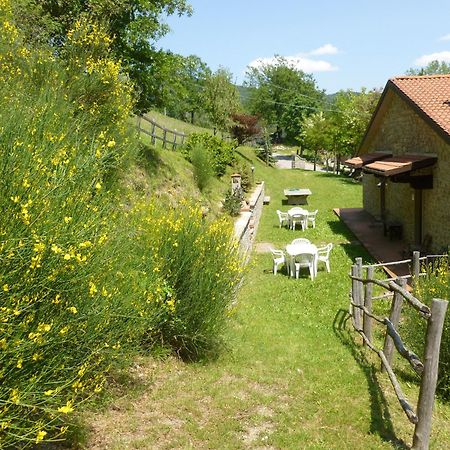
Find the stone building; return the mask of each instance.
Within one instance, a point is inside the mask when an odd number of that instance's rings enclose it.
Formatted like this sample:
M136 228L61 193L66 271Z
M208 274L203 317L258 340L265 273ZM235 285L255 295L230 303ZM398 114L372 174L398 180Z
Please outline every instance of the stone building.
M384 224L385 229L401 234L406 244L427 247L425 250L436 252L447 250L450 243L450 75L435 75L431 76L408 76L393 78L388 81L358 151L357 156L346 161L346 165L362 171L363 193L363 208Z

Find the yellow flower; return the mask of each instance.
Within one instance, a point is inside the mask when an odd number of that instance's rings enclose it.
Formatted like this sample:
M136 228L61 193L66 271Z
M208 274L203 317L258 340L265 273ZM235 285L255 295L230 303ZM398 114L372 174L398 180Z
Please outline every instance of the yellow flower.
M67 414L71 412L73 412L72 403L71 401L68 401L65 406L60 407L57 411L63 413L63 414Z
M111 139L113 140L108 141L107 146L107 147L111 148L115 146L116 144L115 140Z
M59 332L59 334L61 334L62 335L67 333L69 329L69 326L66 326L62 328Z
M23 360L23 358L19 358L16 365L17 368L20 369L22 368Z
M45 244L40 242L34 244L34 251L37 253L43 252L45 249Z
M9 286L8 284L4 284L3 287L3 291L8 292L9 290Z
M89 282L89 292L90 296L92 296L98 292L96 291L98 291L96 286L93 282Z
M73 314L77 314L77 308L74 306L70 306L72 307L68 307L67 310Z
M57 254L62 253L62 250L58 245L54 244L51 246L51 250L55 253Z
M47 396L53 395L52 394L56 391L51 389L46 391L43 393Z
M42 430L38 432L36 438L36 443L38 443L42 441L45 437L47 433L46 431L42 431Z
M64 217L64 221L67 225L72 219L72 217L68 216L66 216Z
M99 182L98 181L95 185L95 187L98 191L99 190L102 188L102 184Z
M19 394L17 389L13 389L11 392L10 397L11 401L16 404L18 404L19 400Z

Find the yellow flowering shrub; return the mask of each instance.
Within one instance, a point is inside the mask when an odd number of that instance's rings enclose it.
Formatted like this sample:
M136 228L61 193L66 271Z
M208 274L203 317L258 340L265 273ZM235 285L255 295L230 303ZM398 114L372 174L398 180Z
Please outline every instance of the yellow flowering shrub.
M148 292L146 297L154 317L154 325L147 338L156 342L162 342L173 349L179 355L188 359L202 358L215 352L220 348L221 334L226 321L227 309L233 301L236 289L242 276L243 264L238 252L237 243L233 241L232 224L228 218L224 218L208 221L203 218L200 206L185 202L174 208L143 205L136 207L142 212L145 226L140 234L144 247L149 249L146 265L146 272L153 275L156 287L152 292Z
M9 1L0 0L0 199L2 215L0 223L0 447L23 448L42 442L65 437L67 419L85 399L102 390L108 369L126 349L139 339L140 328L122 317L135 316L135 308L126 297L135 295L117 275L130 254L113 191L112 174L131 145L126 126L132 102L131 89L117 62L108 60L108 52L78 47L84 64L73 65L74 51L62 61L46 48L33 49L25 46L10 14ZM111 41L94 25L88 37L107 49ZM143 293L148 287L137 286Z

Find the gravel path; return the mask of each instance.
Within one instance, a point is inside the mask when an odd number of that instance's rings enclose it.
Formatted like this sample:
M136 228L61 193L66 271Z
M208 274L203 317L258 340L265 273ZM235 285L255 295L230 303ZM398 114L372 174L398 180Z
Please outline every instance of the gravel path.
M273 153L273 158L276 159L276 167L280 168L281 169L292 169L292 155L288 155ZM314 170L314 164L308 161L304 161L304 170ZM317 163L317 170L319 170L324 171L325 169ZM298 160L297 163L298 165Z

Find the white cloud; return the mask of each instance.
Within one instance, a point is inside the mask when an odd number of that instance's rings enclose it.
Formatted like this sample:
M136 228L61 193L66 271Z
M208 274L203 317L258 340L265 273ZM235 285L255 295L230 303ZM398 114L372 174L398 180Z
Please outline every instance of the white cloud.
M324 45L307 53L310 55L333 55L339 53L339 52L338 48L331 44L326 44Z
M326 72L337 71L339 68L326 61L320 60L316 60L309 58L301 56L285 56L284 59L290 66L298 70L301 70L307 73L318 72ZM254 60L248 64L249 67L253 67L257 68L268 65L277 65L277 59L275 56L270 58L259 58Z
M297 70L301 70L307 73L324 72L331 72L339 70L338 67L327 61L320 59L315 59L316 56L331 55L339 53L338 48L331 44L326 44L312 51L299 53L291 56L282 56L283 60L289 65ZM274 57L258 58L252 61L248 65L248 67L252 67L259 68L266 65L277 65L277 56Z
M425 66L429 64L431 62L435 60L449 63L450 61L450 51L441 51L443 52L438 52L425 55L422 56L416 59L414 63L418 66Z
M439 41L450 41L450 34L446 34L448 35L445 35L439 38Z

